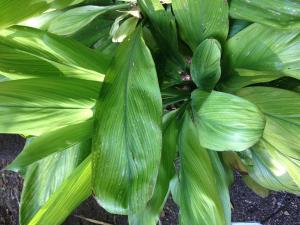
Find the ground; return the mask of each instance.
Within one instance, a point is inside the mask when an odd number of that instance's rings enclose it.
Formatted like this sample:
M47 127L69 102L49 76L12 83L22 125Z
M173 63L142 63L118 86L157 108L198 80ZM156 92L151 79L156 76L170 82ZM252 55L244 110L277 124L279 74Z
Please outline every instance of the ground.
M236 173L236 181L231 190L231 196L233 208L232 215L232 220L236 222L250 221L260 222L266 225L300 225L300 197L291 194L279 192L274 192L266 198L262 198L258 196L246 187L241 180L239 175ZM1 170L17 155L24 145L24 141L21 137L13 135L0 135L0 221L0 225L18 225L18 208L20 196L20 191L22 187L22 179L15 173ZM114 225L123 225L127 224L126 217L122 217L109 214L99 207L94 200L91 198L82 203L80 207L65 221L64 225L91 225L93 224L79 217L89 218L104 222L103 225L113 224ZM162 225L178 225L178 209L170 198L161 216Z

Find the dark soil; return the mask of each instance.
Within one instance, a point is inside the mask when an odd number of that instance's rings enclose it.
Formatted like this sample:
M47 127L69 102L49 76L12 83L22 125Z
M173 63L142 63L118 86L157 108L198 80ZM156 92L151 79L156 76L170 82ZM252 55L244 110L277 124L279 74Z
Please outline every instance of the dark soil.
M236 181L231 190L231 195L233 208L232 215L232 220L236 222L252 221L259 222L266 225L300 225L300 198L288 193L276 192L271 193L269 197L265 198L259 197L245 186L238 174L236 174ZM20 137L15 135L0 135L0 221L0 225L18 225L18 210L22 180L18 174L1 170L11 161L12 161L22 148L24 144L24 140ZM127 217L108 214L105 210L101 209L94 200L91 198L81 204L65 222L64 225L92 225L93 223L86 221L83 217L100 221L115 225L126 225ZM178 209L170 198L161 216L162 225L178 225Z

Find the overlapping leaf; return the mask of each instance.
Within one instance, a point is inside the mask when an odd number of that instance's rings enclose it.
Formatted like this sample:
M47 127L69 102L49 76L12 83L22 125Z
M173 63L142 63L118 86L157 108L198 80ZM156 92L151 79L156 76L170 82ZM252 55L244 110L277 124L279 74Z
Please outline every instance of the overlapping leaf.
M234 18L246 20L255 22L270 26L277 28L286 29L292 29L296 30L300 28L300 2L297 0L290 0L286 1L278 0L232 0L230 6L230 15Z
M207 149L202 148L199 141L199 129L195 126L188 112L185 116L183 125L179 135L179 143L178 145L180 157L179 187L178 188L179 192L180 218L180 224L184 225L189 224L205 224L210 225L221 224L225 224L225 220L222 205L218 195L216 178Z
M0 73L12 79L18 79L49 76L63 76L94 80L102 81L106 71L110 62L108 58L91 50L77 42L72 40L59 37L37 29L18 26L12 28L0 31L0 52L1 56L0 61Z
M268 87L248 87L250 88L245 88L239 91L237 94L247 99L257 105L264 114L267 120L266 127L264 131L263 137L267 142L271 144L279 151L283 154L296 159L300 159L300 142L299 138L300 128L300 95L299 93L281 89Z
M21 200L21 206L20 219L21 225L36 225L40 224L47 225L57 225L62 224L69 214L84 200L91 195L91 157L86 157L90 149L90 142L86 142L71 148L63 152L55 154L30 167L27 171L25 178L25 182Z
M226 91L234 91L245 86L256 83L271 81L283 76L288 76L300 79L300 72L299 63L300 55L298 50L300 45L300 31L287 31L277 30L257 24L253 24L232 37L226 44L225 53L225 60L224 65L226 68L225 74L227 77L222 86Z
M91 22L97 17L105 13L110 11L123 9L128 8L129 4L119 4L121 5L107 6L93 6L93 5L78 7L71 9L61 14L56 17L49 23L48 30L49 32L60 35L69 35L73 34L81 29L87 25Z
M100 204L107 210L114 213L125 214L131 212L136 212L144 208L152 196L159 165L161 153L161 123L162 105L155 68L151 55L144 42L141 36L141 29L138 29L135 33L126 39L120 46L107 74L99 99L99 102L96 114L97 126L95 134L93 138L93 186L95 194ZM108 111L117 112L113 117Z
M163 6L159 0L137 0L143 12L149 17L153 32L152 33L156 40L159 44L162 49L162 54L165 54L174 63L180 66L184 67L184 62L179 52L178 45L177 31L175 19L171 12L165 10Z
M211 150L222 151L230 150L235 151L241 151L250 147L259 141L262 135L265 125L265 120L263 115L254 104L244 99L230 94L214 91L210 94L203 92L195 91L193 94L193 104L196 111L195 115L198 119L200 140L202 146Z
M72 4L74 4L82 2L83 0L48 0L21 0L23 1L15 0L2 0L0 3L0 28L2 28L10 26L16 24L21 21L30 17L40 14L45 11L49 9L51 7L58 8L62 8Z
M159 170L158 176L153 196L148 203L146 208L142 210L138 213L133 215L129 215L129 223L132 225L156 225L159 219L160 213L162 211L164 204L167 199L169 191L169 183L175 174L175 168L174 164L176 156L177 150L177 139L179 130L177 118L177 110L169 113L164 116L163 141L162 155Z
M29 145L27 145L7 169L14 170L21 169L37 161L54 153L59 152L78 144L82 142L86 141L92 137L93 129L93 120L88 120L81 123L64 127L60 129L47 133L35 138Z
M195 50L200 43L204 40L208 38L214 38L223 43L226 39L228 32L229 27L228 14L228 5L227 1L221 0L172 0L172 4L176 19L178 23L181 36L185 42L189 45L192 50Z
M215 39L209 39L204 41L197 47L193 56L191 67L191 75L193 80L200 89L209 91L212 90L218 81L221 75L221 49L220 44Z

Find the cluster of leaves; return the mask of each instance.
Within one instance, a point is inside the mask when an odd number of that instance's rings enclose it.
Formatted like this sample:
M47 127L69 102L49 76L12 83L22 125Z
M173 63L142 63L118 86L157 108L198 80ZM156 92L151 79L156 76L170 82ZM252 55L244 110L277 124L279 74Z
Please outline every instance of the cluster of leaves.
M170 191L180 210L180 225L212 225L231 224L231 207L228 189L233 180L232 170L238 170L243 174L245 182L260 195L267 195L268 189L300 194L300 93L300 4L298 0L193 0L141 0L135 1L81 0L0 0L0 132L21 134L28 140L22 152L8 168L20 172L24 177L20 214L20 224L59 225L80 203L91 195L109 212L128 215L130 225L155 225Z

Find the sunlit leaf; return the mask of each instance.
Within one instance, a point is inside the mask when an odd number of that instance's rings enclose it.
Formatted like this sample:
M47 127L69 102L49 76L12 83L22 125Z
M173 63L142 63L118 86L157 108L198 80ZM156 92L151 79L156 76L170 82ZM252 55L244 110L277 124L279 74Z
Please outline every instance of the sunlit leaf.
M87 142L85 144L77 146L43 160L41 163L31 167L28 171L25 177L25 188L22 194L20 220L22 225L37 225L41 224L46 225L62 224L69 214L84 200L91 195L91 157L87 157L83 162L83 160L88 152L81 150L90 146Z
M288 76L300 79L300 70L299 66L300 58L300 54L298 50L300 45L300 31L287 31L277 30L257 24L253 24L232 37L227 43L225 49L225 60L224 65L226 69L224 72L226 77L221 87L228 91L234 92L242 87L255 83L266 82L277 79L283 76Z
M263 115L254 104L242 98L221 92L214 91L203 99L195 91L193 94L193 101L195 102L199 97L203 103L199 108L199 103L195 104L198 105L196 108L197 113L195 114L199 128L200 141L202 146L209 149L219 151L241 151L250 147L259 141L262 135L265 125L265 120Z
M151 55L144 42L141 36L141 29L138 29L134 34L129 37L121 44L106 76L99 99L96 115L97 122L93 143L93 186L95 194L100 204L107 210L114 213L125 214L131 212L136 212L144 208L152 196L154 187L156 180L161 154L161 127L162 105L156 73L154 64ZM111 116L107 111L114 111L118 112L115 116ZM102 174L98 171L106 171Z
M0 52L1 56L0 61L0 73L12 79L20 79L36 77L53 76L60 76L73 77L92 80L102 81L110 62L108 58L99 53L99 54L75 41L69 39L65 39L49 33L32 28L18 26L9 29L1 30L0 33Z

